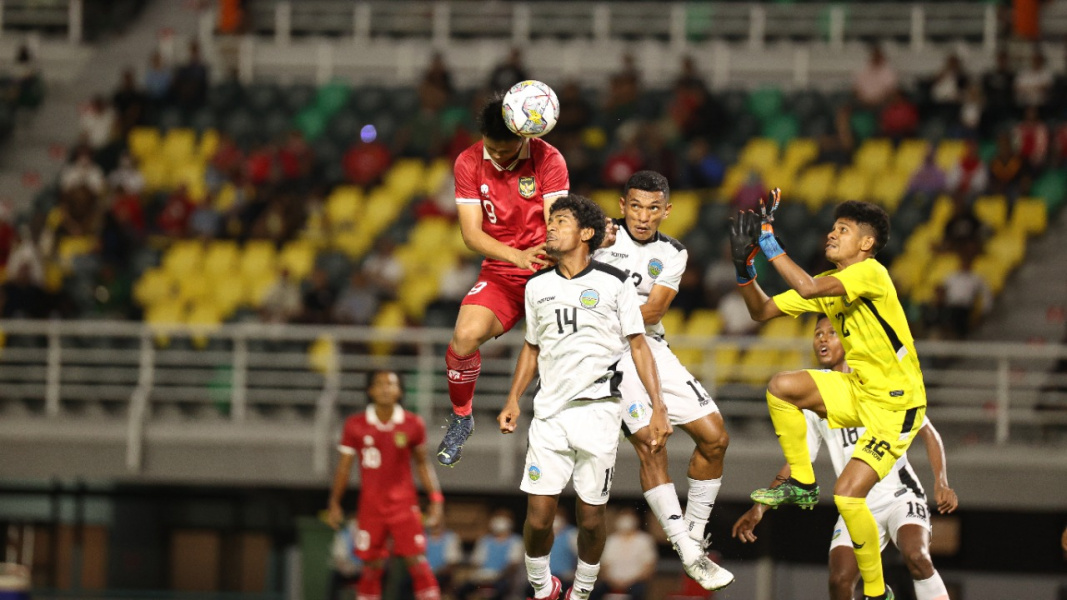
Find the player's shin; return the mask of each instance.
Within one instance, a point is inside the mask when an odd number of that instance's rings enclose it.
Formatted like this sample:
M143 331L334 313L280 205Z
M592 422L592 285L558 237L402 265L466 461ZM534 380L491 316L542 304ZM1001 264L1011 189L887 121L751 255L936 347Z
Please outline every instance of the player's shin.
M791 478L802 484L810 485L816 483L807 443L807 422L800 409L795 406L776 397L768 391L766 397L771 419L786 460L790 467Z
M408 566L408 570L412 580L416 600L440 600L440 592L438 583L428 562L424 560L421 560Z
M465 356L458 356L449 345L446 354L446 364L448 380L448 387L450 400L453 406L453 412L459 416L469 416L472 412L472 402L476 383L480 374L481 364L480 350Z
M689 536L699 542L703 541L705 528L717 498L721 485L721 478L706 480L687 479L689 486L687 503L685 511L685 521Z
M366 565L362 571L359 582L357 585L357 600L381 600L382 594L382 580L383 571L382 567Z
M933 576L927 579L914 581L914 585L915 595L917 600L949 600L947 589L938 572L935 570Z
M689 564L699 559L701 554L699 545L696 541L689 537L675 487L671 482L653 488L643 493L646 501L657 518L660 525L670 541L675 548L684 564Z
M876 522L866 503L866 499L835 495L834 500L851 537L856 560L863 580L864 594L870 597L880 596L885 593L885 587L882 569L880 539Z

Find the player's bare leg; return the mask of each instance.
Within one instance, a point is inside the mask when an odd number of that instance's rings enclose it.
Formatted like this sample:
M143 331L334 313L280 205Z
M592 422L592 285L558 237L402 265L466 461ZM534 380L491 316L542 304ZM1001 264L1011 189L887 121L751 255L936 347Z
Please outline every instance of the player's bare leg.
M908 524L900 527L897 531L896 544L904 559L905 563L914 582L915 596L917 600L948 600L948 593L944 583L935 568L929 553L930 533L926 528L913 524Z
M877 473L870 465L854 457L846 465L835 484L834 501L851 537L856 560L864 583L864 597L874 599L893 599L892 594L885 585L882 570L880 540L877 524L866 502L866 498L871 489L880 480Z
M756 502L774 507L784 504L796 504L803 508L813 508L818 500L818 491L806 440L807 428L806 420L801 411L805 409L813 411L821 417L826 418L826 409L817 385L811 375L806 371L777 372L769 382L766 397L771 419L791 473L790 479L778 487L757 489L750 496Z
M708 545L704 532L714 506L720 488L725 454L729 444L729 436L726 431L721 413L715 412L679 426L695 442L696 446L690 460L687 474L689 487L685 516L686 527L691 538Z
M446 363L449 393L453 409L448 422L448 428L436 454L441 465L454 466L461 458L463 445L473 431L472 401L481 366L480 346L490 339L504 333L504 327L493 312L487 307L469 304L461 306L453 334L446 355Z
M721 589L734 581L733 575L709 560L699 542L689 536L675 487L669 476L667 452L652 453L648 441L651 436L649 427L643 427L628 437L640 460L640 480L645 499L681 560L688 575L708 590Z
M854 600L856 586L860 579L860 574L854 552L846 546L837 546L830 551L829 562L829 591L831 600Z
M560 580L550 574L549 557L554 540L553 522L557 511L559 496L528 495L528 505L527 514L523 529L523 535L525 550L525 557L528 579L534 591L534 598L557 600L562 592ZM579 548L581 548L581 540L579 536Z

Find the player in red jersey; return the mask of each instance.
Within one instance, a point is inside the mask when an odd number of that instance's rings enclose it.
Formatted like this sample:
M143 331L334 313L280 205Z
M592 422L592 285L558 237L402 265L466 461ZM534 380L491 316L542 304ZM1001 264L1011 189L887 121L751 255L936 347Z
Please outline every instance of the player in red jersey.
M340 456L331 491L328 517L330 525L337 529L345 517L340 503L347 487L354 458L359 457L361 490L357 515L359 529L356 539L356 554L365 564L357 589L357 600L381 600L384 561L390 555L387 543L391 538L393 554L404 558L413 581L416 600L438 600L440 596L438 584L425 557L425 538L411 466L414 459L418 475L431 500L425 522L432 528L443 517L443 497L435 474L427 458L425 426L420 417L401 408L402 388L398 374L391 371L372 371L368 376L367 391L371 404L366 411L349 417L345 423L339 448Z
M566 164L559 151L543 140L518 137L506 127L502 113L502 94L497 94L483 107L480 117L481 141L472 145L457 158L454 168L456 199L461 232L467 247L485 256L479 278L462 303L446 358L449 394L453 409L446 434L438 449L438 462L452 467L461 459L462 445L473 431L472 400L481 364L479 349L483 343L510 330L524 316L524 293L527 280L539 268L550 263L543 257L547 217L552 203L569 192L569 179Z

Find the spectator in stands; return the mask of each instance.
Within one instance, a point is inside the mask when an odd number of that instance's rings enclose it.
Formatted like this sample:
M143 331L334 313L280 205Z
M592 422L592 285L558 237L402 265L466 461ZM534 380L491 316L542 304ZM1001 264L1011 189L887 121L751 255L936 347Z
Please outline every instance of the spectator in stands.
M1022 108L1035 108L1041 110L1047 105L1054 80L1054 75L1048 67L1044 55L1036 51L1032 56L1029 67L1020 72L1015 79L1014 83L1015 101Z
M1016 75L1007 49L1002 48L997 52L996 63L994 69L986 73L982 79L983 92L986 99L990 118L994 122L1001 122L1009 118L1014 114L1016 105L1014 96L1015 80Z
M286 189L301 192L306 191L309 185L315 161L315 154L299 129L293 129L287 135L277 154L277 164Z
M114 170L109 174L107 180L110 188L114 190L122 189L126 193L138 195L143 191L145 184L144 176L136 166L132 157L127 151L120 156L118 164Z
M245 175L249 183L257 187L275 183L278 178L278 171L276 162L277 154L275 145L270 143L258 144L249 154L245 162Z
M246 160L244 153L240 147L232 137L225 133L220 133L217 146L214 153L208 162L205 174L205 182L210 191L217 191L226 181L237 182L243 179L243 170Z
M689 256L688 263L680 281L677 295L671 305L673 309L680 309L687 316L695 309L704 307L703 288L703 275L705 268L701 261L701 257Z
M560 506L554 519L553 525L554 541L549 555L550 563L550 573L561 581L562 589L568 589L573 583L578 558L577 549L577 539L578 531L576 527L569 522L567 510Z
M463 554L460 537L455 532L445 527L443 519L439 519L433 526L428 529L426 539L426 559L437 580L442 595L451 594L455 568L463 562Z
M30 265L22 264L9 271L7 280L0 289L0 317L7 319L38 319L46 317L50 310L48 296L42 287L33 280Z
M637 116L638 102L640 95L639 78L635 77L633 72L626 70L624 64L624 70L611 75L609 79L608 92L604 98L604 104L603 108L606 127L610 130L614 130L617 125L623 123Z
M42 286L44 282L44 259L40 248L30 226L22 223L17 229L11 241L10 251L7 257L6 273L13 274L25 269L31 282L35 285Z
M696 62L691 55L684 55L681 60L681 66L679 75L674 83L674 88L697 89L702 89L707 90L707 85L704 78L699 72Z
M510 511L503 508L494 512L489 521L489 533L478 539L471 556L471 565L474 570L470 575L470 579L457 590L457 597L461 600L468 600L473 598L499 600L509 597L515 588L516 575L524 560L524 550L522 538L513 531L514 524Z
M1048 126L1040 118L1038 108L1034 106L1028 106L1024 111L1024 119L1013 128L1013 142L1018 153L1022 158L1028 171L1037 172L1044 168L1048 158L1050 135Z
M59 177L61 191L66 192L83 187L95 194L101 194L105 188L105 179L103 171L93 160L91 148L82 147L77 150L73 160L62 168Z
M975 140L983 135L987 128L987 121L983 118L986 107L981 85L976 81L971 81L965 90L959 112L958 127L958 136L968 139Z
M442 271L439 277L438 299L460 302L477 282L480 271L481 259L476 256L465 256L460 260L447 269Z
M330 283L327 273L322 268L315 268L310 275L308 289L303 295L301 320L306 323L317 324L325 324L331 322L331 315L337 296L335 291Z
M945 225L942 238L942 250L953 252L962 257L975 257L980 253L982 245L988 235L988 231L984 223L976 216L968 199L965 194L958 194L953 197L953 214Z
M103 264L123 272L127 269L134 252L140 240L136 231L127 223L121 221L113 210L105 213L99 237L99 254Z
M851 164L853 152L855 148L855 137L851 125L852 109L846 103L837 107L834 116L834 131L822 136L819 142L820 147L819 162L827 162L839 165Z
M490 75L488 82L491 92L506 91L512 86L519 82L530 79L529 75L523 63L522 53L519 47L513 47L510 51L507 59L495 66Z
M892 139L897 142L904 138L913 137L918 128L919 120L918 108L901 91L897 90L892 93L888 101L882 109L880 115L880 127L883 135Z
M679 184L675 187L682 189L716 188L721 184L725 173L726 165L712 153L707 140L702 137L696 137L689 143L681 169Z
M393 140L394 148L400 156L429 160L441 155L445 142L445 138L442 127L442 111L448 98L441 89L431 86L424 86L419 89L419 110L410 113L402 124Z
M102 95L95 95L81 113L79 130L88 145L95 151L99 151L111 143L116 134L117 118L114 110Z
M372 129L364 128L360 135L360 141L356 142L345 154L342 160L345 176L350 183L366 188L372 187L378 183L391 164L392 160L391 152L386 145L377 140L377 133Z
M983 315L988 314L992 310L993 296L991 290L983 278L973 271L973 256L963 256L958 270L949 275L942 283L938 294L940 302L938 313L940 317L939 328L943 335L951 339L965 339Z
M123 182L113 187L110 211L115 217L117 221L138 237L144 234L145 230L144 213L140 196L127 188Z
M302 307L300 287L298 283L293 280L287 268L282 268L277 281L272 285L263 298L259 311L261 321L265 323L287 323L294 319L300 314Z
M380 291L376 289L362 269L353 269L349 283L342 292L334 307L333 314L333 321L338 323L352 325L369 325L377 313L380 301Z
M156 105L163 103L167 98L170 93L173 77L173 73L171 68L165 64L161 53L157 50L152 55L148 66L145 73L143 87L146 94Z
M722 252L718 260L711 261L703 276L703 284L707 307L712 308L717 307L724 296L730 292L734 291L737 285L736 270L733 265L729 241L723 243Z
M667 110L669 118L682 138L687 141L703 136L712 141L721 131L725 116L724 110L711 96L704 80L697 70L695 62L688 56L683 59L681 75L675 81Z
M592 123L594 110L592 106L584 97L577 81L569 79L559 91L560 114L556 125L551 134L555 138L575 136L581 135L582 131Z
M209 200L205 199L195 206L189 220L189 231L191 236L206 241L215 239L218 235L222 222L222 215Z
M185 184L181 184L169 195L157 219L156 225L159 232L168 237L175 239L182 239L188 236L189 230L189 221L195 207Z
M432 57L430 64L422 79L422 85L434 87L444 94L445 98L451 98L455 91L453 84L451 73L445 64L443 56L440 52L435 52Z
M626 183L633 174L645 168L646 160L641 151L638 132L640 125L636 121L632 121L619 128L618 133L619 148L605 159L601 175L601 182L604 187L619 189Z
M40 70L38 64L27 45L21 44L17 52L12 73L15 84L16 100L20 106L37 106L42 99Z
M636 65L636 60L632 52L627 51L622 54L620 69L611 77L623 80L629 80L634 89L641 90L641 78L640 73Z
M735 211L758 210L760 199L767 193L767 189L758 171L752 168L749 172L744 184L738 188L731 199L731 208Z
M946 185L946 177L944 171L937 165L935 152L932 148L927 154L922 165L913 173L908 185L908 194L919 194L928 198L933 198L942 193Z
M607 537L601 559L601 569L599 579L590 600L598 600L608 594L623 594L633 599L642 599L646 597L648 585L654 575L658 556L655 540L649 533L639 529L640 522L636 511L631 507L625 507L619 510L614 522L614 532Z
M209 75L207 66L201 60L199 43L192 40L189 44L189 54L188 61L176 70L172 85L172 91L174 99L178 106L189 113L203 106L206 101Z
M6 266L11 252L14 250L14 246L18 237L17 231L12 221L14 216L10 202L6 200L0 202L0 271Z
M930 101L939 114L947 118L955 118L963 99L968 80L960 59L955 53L950 53L942 68L934 77L931 82L930 93Z
M119 87L112 96L112 105L117 115L119 132L123 140L132 128L142 123L146 116L149 99L137 86L134 72L132 68L127 68L123 73Z
M397 289L405 276L405 268L395 255L396 242L388 236L383 236L376 242L374 252L366 258L362 267L370 283L382 291L384 298L395 298Z
M129 319L133 316L132 291L132 283L128 270L116 268L114 265L105 263L100 268L97 273L93 284L94 316L99 319Z
M989 180L991 193L1005 195L1012 201L1019 195L1019 188L1024 176L1024 162L1021 156L1014 150L1010 134L1003 132L997 136L997 153L991 160L989 166L990 175Z
M722 297L717 307L722 323L722 331L724 335L752 335L759 329L759 324L751 318L743 297L735 287Z
M56 234L62 236L95 236L101 223L98 209L100 205L99 196L86 187L77 187L62 194L58 206L60 218Z
M978 196L985 191L988 179L988 169L979 155L977 143L969 140L964 154L955 166L949 172L946 179L946 191L953 195Z
M868 63L853 76L853 91L861 106L868 108L877 108L884 104L899 89L899 78L897 72L889 63L882 49L876 44L871 46Z

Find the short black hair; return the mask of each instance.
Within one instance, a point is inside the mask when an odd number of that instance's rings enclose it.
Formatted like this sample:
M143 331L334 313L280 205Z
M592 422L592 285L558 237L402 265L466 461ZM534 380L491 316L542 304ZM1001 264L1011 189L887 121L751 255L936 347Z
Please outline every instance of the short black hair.
M510 130L505 123L503 115L503 103L504 93L498 92L489 97L486 103L482 108L479 115L479 131L483 137L496 141L510 141L520 137Z
M404 396L404 382L402 374L400 372L390 369L379 368L381 369L373 369L367 372L365 385L365 389L367 392L367 399L368 403L373 402L369 395L369 390L373 385L376 378L380 375L386 375L391 374L396 375L401 393L399 402L403 402Z
M606 216L600 206L590 199L576 194L572 194L555 201L552 205L550 215L562 210L569 210L578 221L579 229L590 228L594 230L593 236L587 242L590 252L594 252L602 243L606 233Z
M838 205L834 212L834 220L845 219L870 228L874 232L875 242L871 255L877 254L888 242L890 235L890 226L889 217L885 210L878 206L867 202L857 201L847 201Z
M830 318L827 314L823 313L816 313L815 326L817 327L819 322L822 320L827 319L825 320L830 320Z
M623 197L627 196L629 191L632 189L649 192L662 192L665 200L669 200L669 196L670 192L668 180L665 176L657 172L649 170L642 170L633 174L627 181L623 189Z

